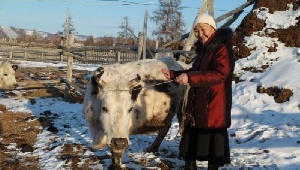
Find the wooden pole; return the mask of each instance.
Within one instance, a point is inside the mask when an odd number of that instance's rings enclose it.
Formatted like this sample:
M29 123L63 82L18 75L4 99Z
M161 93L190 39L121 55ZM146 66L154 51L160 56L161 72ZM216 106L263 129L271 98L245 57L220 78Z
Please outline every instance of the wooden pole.
M138 39L138 54L137 52L138 56L138 60L140 60L142 56L143 44L143 33L141 32L139 32Z
M146 48L147 33L147 24L148 12L146 8L144 18L144 23L143 38L143 59L146 59L146 50L147 46Z
M26 61L27 57L27 47L25 47L24 54L24 58Z
M67 65L67 69L66 80L71 83L72 83L72 78L73 62L73 57L69 56L68 55ZM70 97L70 93L69 95L70 90L68 86L66 85L65 84L64 99L68 100Z
M208 11L209 15L211 15L214 19L214 0L209 0L208 3Z
M12 51L13 47L12 45L11 48L9 58L12 59L13 57L13 49Z
M119 52L117 52L117 62L120 63L121 59L121 53Z
M41 52L42 50L41 57L42 62L44 60L44 56L43 49L42 48Z
M60 54L60 61L63 62L64 57L63 52L64 54L63 49Z

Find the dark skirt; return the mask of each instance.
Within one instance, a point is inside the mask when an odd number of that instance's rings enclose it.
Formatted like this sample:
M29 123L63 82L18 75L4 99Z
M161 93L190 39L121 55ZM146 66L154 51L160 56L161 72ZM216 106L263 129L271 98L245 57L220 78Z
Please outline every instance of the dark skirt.
M227 129L200 129L187 125L184 130L181 140L179 148L180 154L179 152L179 157L182 157L183 159L190 160L207 161L211 164L217 164L219 165L230 164L230 156L229 139Z

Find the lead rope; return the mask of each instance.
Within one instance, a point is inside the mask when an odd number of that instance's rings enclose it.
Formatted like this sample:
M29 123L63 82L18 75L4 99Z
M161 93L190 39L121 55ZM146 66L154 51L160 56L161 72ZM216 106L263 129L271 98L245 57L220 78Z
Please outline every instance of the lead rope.
M170 83L176 80L174 79L172 80L170 80L159 83L153 85L149 85L142 87L138 88L134 88L134 90L137 90L149 87L152 87L157 86L163 84ZM113 89L115 90L105 90L108 91L131 91L129 89L119 90Z
M178 144L175 139L179 134L179 133L182 134L184 130L185 124L185 122L187 118L188 115L189 119L186 123L189 123L187 122L191 121L191 126L195 126L195 120L193 116L186 112L187 103L188 99L188 94L190 87L191 86L187 85L185 91L183 103L181 109L181 111L183 114L181 122L179 123L180 125L178 130L174 138L175 142Z

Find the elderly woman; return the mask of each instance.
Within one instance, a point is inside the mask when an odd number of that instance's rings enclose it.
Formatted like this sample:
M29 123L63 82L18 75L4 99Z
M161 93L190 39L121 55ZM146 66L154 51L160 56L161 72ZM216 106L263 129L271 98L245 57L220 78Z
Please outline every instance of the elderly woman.
M173 79L181 85L185 85L189 84L191 88L188 93L188 100L186 108L186 115L184 132L183 132L179 148L181 157L185 158L185 169L197 170L196 160L201 161L208 161L208 169L217 169L219 167L230 163L230 156L229 139L227 130L231 124L232 87L232 80L235 61L232 46L233 31L229 28L217 29L216 24L211 15L203 14L196 19L194 26L194 31L195 37L199 40L195 43L197 55L190 70L176 71L165 69L162 70L166 78Z

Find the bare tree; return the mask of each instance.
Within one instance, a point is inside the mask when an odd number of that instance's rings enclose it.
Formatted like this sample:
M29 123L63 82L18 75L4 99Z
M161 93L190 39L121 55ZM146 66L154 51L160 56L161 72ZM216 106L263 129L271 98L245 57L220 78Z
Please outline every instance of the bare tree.
M156 11L152 12L154 13L152 17L149 17L151 21L155 22L158 27L152 34L157 36L159 39L163 39L165 41L169 41L177 38L181 36L185 31L185 23L183 20L181 2L181 0L159 0L159 7Z
M85 46L93 46L94 44L94 39L92 35L91 35L89 36L88 36L86 41L84 43Z
M69 8L67 8L67 10L66 21L63 23L62 28L63 26L63 31L60 32L62 38L63 36L66 39L68 35L73 34L75 34L75 27L73 23L72 18L70 15Z
M134 38L133 29L130 27L129 22L129 16L128 18L127 16L122 19L124 20L119 27L122 31L118 32L119 39L123 40L122 41L121 43L124 45L128 45L128 40Z

